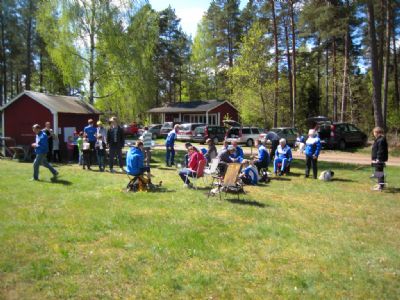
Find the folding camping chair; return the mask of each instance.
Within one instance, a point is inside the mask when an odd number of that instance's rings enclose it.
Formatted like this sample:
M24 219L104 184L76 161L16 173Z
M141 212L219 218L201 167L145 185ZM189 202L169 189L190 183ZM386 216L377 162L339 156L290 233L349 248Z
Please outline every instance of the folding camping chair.
M244 192L243 185L239 179L240 172L242 167L241 164L235 163L229 163L226 170L225 175L222 177L215 176L213 177L219 181L215 184L218 192L220 196L220 201L221 199L221 194L224 190L225 194L225 199L228 192L236 193L238 197L238 201L240 198L240 192ZM208 196L210 196L212 191L212 186L211 189L208 194Z
M219 158L215 158L213 159L212 159L210 164L209 167L205 168L204 171L205 175L209 176L211 176L216 175L219 162L220 161ZM205 178L207 176L203 177Z
M160 188L162 184L161 180L158 185L153 185L149 176L144 174L133 176L126 173L129 179L129 182L126 187L126 191L128 192L149 191L155 191L159 186Z
M197 169L194 173L193 171L193 176L191 176L193 185L193 186L197 191L197 180L200 178L204 178L204 172L206 164L206 160L204 159L199 161ZM189 176L186 176L185 183L186 185Z

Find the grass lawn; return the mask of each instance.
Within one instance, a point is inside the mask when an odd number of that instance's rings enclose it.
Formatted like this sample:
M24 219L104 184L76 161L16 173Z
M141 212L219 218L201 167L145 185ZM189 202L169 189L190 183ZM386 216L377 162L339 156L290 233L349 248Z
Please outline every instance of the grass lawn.
M62 166L58 169L62 175L57 183L50 183L50 173L41 167L41 182L29 182L33 165L0 160L0 299L45 299L49 298L108 299L133 298L212 299L319 298L398 299L400 292L400 168L387 168L389 189L382 193L371 191L371 168L351 165L320 163L320 170L330 168L336 171L336 180L328 183L303 178L303 161L295 162L292 176L272 180L270 184L246 188L247 193L238 202L233 195L221 201L218 197L207 199L205 187L196 191L184 189L175 169L164 168L154 169L155 181L162 178L166 191L157 193L126 193L121 191L128 181L125 175L84 171L76 166ZM154 166L159 166L162 152L158 152Z

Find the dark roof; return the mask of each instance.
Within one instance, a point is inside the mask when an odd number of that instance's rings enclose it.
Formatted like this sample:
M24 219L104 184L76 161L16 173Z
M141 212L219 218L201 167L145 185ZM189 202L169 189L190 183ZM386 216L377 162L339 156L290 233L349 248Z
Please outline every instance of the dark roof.
M1 108L2 111L23 95L27 95L28 96L42 105L54 113L62 113L85 114L100 114L100 112L88 103L80 99L79 97L54 95L47 94L31 91L24 91Z
M171 113L194 112L205 112L213 109L221 105L222 104L226 102L224 101L212 100L204 100L200 101L183 102L173 103L169 103L162 107L157 107L149 110L148 112L151 113Z

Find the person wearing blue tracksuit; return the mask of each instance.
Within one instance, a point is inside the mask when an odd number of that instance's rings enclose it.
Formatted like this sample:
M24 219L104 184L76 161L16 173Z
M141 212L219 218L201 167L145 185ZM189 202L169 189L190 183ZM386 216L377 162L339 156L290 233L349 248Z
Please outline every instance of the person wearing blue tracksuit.
M36 124L31 128L36 135L36 142L31 145L35 150L36 157L34 161L33 166L34 171L32 180L36 181L39 180L39 169L40 165L42 165L50 170L53 175L52 180L55 180L59 174L52 166L47 160L47 154L49 150L48 143L48 138L45 132L41 131L40 125Z
M165 143L166 149L166 164L169 168L170 167L175 164L174 161L175 155L175 151L174 147L175 141L177 137L177 134L179 126L177 123L172 130L168 133Z
M144 148L143 146L143 142L139 141L138 140L135 147L131 147L127 153L126 162L126 170L127 174L134 176L138 176L141 175L145 172L149 172L150 168L144 166L144 156L143 152Z
M258 154L257 158L254 162L254 164L257 168L259 173L261 172L259 171L263 168L267 169L270 161L270 156L267 149L265 145L265 141L256 141L256 142L258 146Z
M244 169L241 174L240 177L244 184L251 185L257 185L259 180L257 169L254 165L250 164L248 160L244 159L242 163L244 168Z
M287 169L287 168L292 160L292 152L290 146L287 145L286 140L282 138L279 142L279 146L277 148L275 152L274 165L274 171L275 175L279 174L280 175L284 174ZM281 164L281 168L282 169L278 170L278 166L280 162Z
M309 176L310 171L310 167L312 166L313 172L313 178L317 180L317 162L319 154L320 154L321 146L320 137L319 139L318 135L314 129L310 129L308 135L308 139L306 140L306 144L304 152L305 152L306 158L306 164L305 177L308 178Z
M237 141L233 141L232 144L232 146L236 149L234 153L231 157L235 162L241 163L243 161L244 157L244 153L242 148L238 145Z

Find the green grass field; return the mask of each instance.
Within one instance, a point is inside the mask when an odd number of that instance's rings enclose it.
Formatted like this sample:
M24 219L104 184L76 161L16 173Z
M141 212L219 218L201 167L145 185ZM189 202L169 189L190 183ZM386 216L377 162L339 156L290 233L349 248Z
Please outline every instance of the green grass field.
M336 180L328 183L303 178L303 161L295 162L290 176L274 179L267 185L246 188L247 195L242 195L239 202L233 194L221 201L216 197L207 199L205 185L200 182L200 190L188 190L183 187L175 169L162 168L160 156L155 156L154 182L162 178L166 190L156 193L128 193L121 191L128 181L126 175L84 171L76 166L59 166L61 176L58 182L51 184L49 171L41 168L41 182L30 182L32 164L0 160L0 299L43 299L54 298L103 299L137 298L142 299L275 299L279 298L330 299L336 298L367 299L398 299L400 292L400 168L387 168L389 189L382 193L371 191L371 168L351 165L320 163L320 170L331 168L336 172Z

